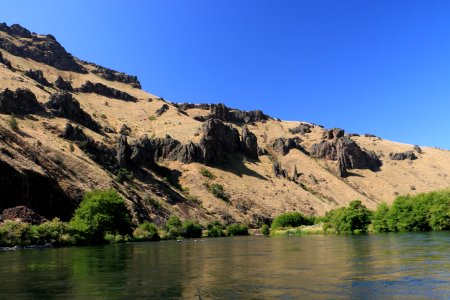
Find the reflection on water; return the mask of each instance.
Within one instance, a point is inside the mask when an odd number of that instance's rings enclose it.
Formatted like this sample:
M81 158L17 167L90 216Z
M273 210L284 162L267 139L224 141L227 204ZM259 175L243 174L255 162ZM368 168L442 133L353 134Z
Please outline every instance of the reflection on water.
M450 233L385 234L352 236L312 236L281 238L246 237L177 242L143 243L86 248L71 248L17 251L0 253L0 282L1 298L74 298L78 299L97 298L178 298L197 299L197 288L205 299L253 299L270 298L293 299L305 298L324 299L450 299L450 253L448 249Z

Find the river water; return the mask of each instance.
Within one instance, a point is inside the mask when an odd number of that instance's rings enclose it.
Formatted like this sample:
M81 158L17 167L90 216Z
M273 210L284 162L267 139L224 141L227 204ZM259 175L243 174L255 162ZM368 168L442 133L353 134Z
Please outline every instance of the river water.
M205 299L450 299L450 233L444 232L429 233L382 234L351 236L310 236L277 238L247 237L192 240L180 242L173 241L114 245L99 247L81 247L0 252L0 299L37 298L91 299L95 298L114 299L165 298L199 299L198 294Z

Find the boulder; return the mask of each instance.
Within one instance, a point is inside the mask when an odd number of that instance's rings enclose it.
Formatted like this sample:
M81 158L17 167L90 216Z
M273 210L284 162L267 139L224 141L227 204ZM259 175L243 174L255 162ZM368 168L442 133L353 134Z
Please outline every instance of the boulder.
M297 149L303 152L306 152L301 145L301 140L298 136L294 138L279 138L275 139L271 146L275 152L276 152L282 155L287 155L291 149Z
M42 216L36 213L31 209L25 206L15 206L17 207L8 208L3 210L2 214L0 215L0 219L3 221L7 220L11 220L15 221L16 220L36 225L40 224L46 221L46 219Z
M69 81L65 81L61 76L58 76L57 80L55 82L55 87L61 90L70 92L74 91L74 90L70 82Z
M100 132L100 125L92 119L92 117L81 108L80 104L70 93L64 92L59 92L51 95L49 102L47 102L45 106L50 110L52 114L58 117L66 118L70 120L86 127L96 132Z
M0 94L0 113L9 114L19 114L17 115L31 114L45 110L42 106L37 100L34 94L30 90L18 88L15 92L8 89L3 90Z
M414 145L414 149L418 154L422 154L423 152L420 146L416 145Z
M242 130L242 134L241 147L243 154L249 158L254 159L258 159L258 150L257 137L249 130L247 126L244 126Z
M337 139L344 136L345 131L342 129L338 128L334 128L323 132L323 139L329 139L327 140Z
M169 106L167 104L163 104L159 109L157 109L155 113L158 117L165 113L168 109L169 111Z
M415 151L409 150L411 151L407 151L399 153L390 153L389 156L391 160L413 160L417 159L417 157L414 152Z
M126 101L136 102L137 98L125 92L112 88L100 83L93 83L89 81L86 81L81 87L76 90L83 93L95 93L106 97L113 98Z
M240 140L238 131L236 129L226 125L217 119L208 119L203 125L202 132L203 130L203 135L199 145L202 152L205 164L224 164L226 154L231 153L236 153L240 148Z
M45 86L51 86L51 85L44 76L42 70L34 70L30 69L23 74L28 77Z
M311 131L312 125L303 123L291 129L289 129L289 132L292 134L302 134L310 133Z
M130 127L129 127L125 124L123 124L119 131L120 134L122 135L129 136L131 132L132 131Z

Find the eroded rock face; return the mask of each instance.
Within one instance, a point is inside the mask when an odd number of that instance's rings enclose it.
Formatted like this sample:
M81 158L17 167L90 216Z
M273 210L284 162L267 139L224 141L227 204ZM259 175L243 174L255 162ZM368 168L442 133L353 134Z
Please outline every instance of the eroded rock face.
M278 154L284 155L288 154L291 149L297 149L303 152L306 152L300 144L302 140L298 137L294 137L296 138L279 138L275 139L271 146L275 152L280 153Z
M51 85L44 76L42 70L33 70L31 69L27 71L24 74L28 77L45 86L51 86Z
M76 90L83 93L95 93L106 97L113 98L121 100L134 102L137 101L137 98L125 92L112 88L100 83L93 83L89 81L86 81L81 87Z
M70 71L81 73L87 73L84 67L76 61L76 59L61 46L52 35L43 36L32 33L28 30L16 24L9 26L4 23L0 23L0 30L15 38L15 41L5 36L0 36L0 48L16 56L25 57L54 67L61 70Z
M243 154L248 157L254 159L258 159L258 150L257 137L246 127L248 126L244 126L242 132L242 139L241 141Z
M129 168L131 155L132 154L132 150L128 143L127 138L126 136L122 135L121 135L117 143L117 152L116 156L118 167L126 169Z
M240 141L239 134L237 130L223 123L217 119L210 119L205 122L202 129L203 135L199 145L202 151L205 164L223 164L227 153L236 153L240 147Z
M37 100L35 96L31 91L27 89L23 89L19 88L14 92L8 89L3 90L0 94L0 113L9 114L19 114L17 115L32 114L43 110L43 108Z
M252 122L264 121L269 119L269 117L259 110L248 111L244 111L235 109L231 109L222 103L218 104L211 104L210 109L211 113L209 118L214 118L218 119L222 121L241 124L254 123Z
M417 159L417 157L414 152L414 151L410 150L412 151L408 151L399 153L390 153L389 156L391 160L413 160Z
M70 82L66 81L60 76L58 76L57 80L55 82L55 87L61 90L71 92L74 90Z
M163 104L159 109L157 109L155 113L158 117L165 113L168 109L169 111L169 106L167 104Z
M51 95L49 102L46 103L46 107L51 110L51 113L56 116L66 118L77 123L86 127L94 131L99 132L100 130L100 125L92 119L92 117L81 108L80 103L69 93L63 92L61 93L55 93Z
M342 136L336 139L323 141L319 143L312 145L310 153L312 157L338 161L338 174L344 178L347 174L347 169L369 169L375 171L382 165L382 163L374 152L361 149L357 143L348 137Z
M313 126L309 124L305 124L303 123L291 129L289 129L289 132L292 134L302 134L311 133L311 129Z

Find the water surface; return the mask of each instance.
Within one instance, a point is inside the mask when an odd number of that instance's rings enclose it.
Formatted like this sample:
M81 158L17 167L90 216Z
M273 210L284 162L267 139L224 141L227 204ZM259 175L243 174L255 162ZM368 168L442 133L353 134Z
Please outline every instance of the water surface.
M429 233L383 234L354 236L310 236L279 238L252 237L207 239L194 241L142 243L96 247L28 250L4 252L0 253L0 299L30 298L53 298L76 299L99 298L117 299L130 298L174 298L197 299L198 290L204 299L265 299L269 298L288 299L450 299L450 232Z

